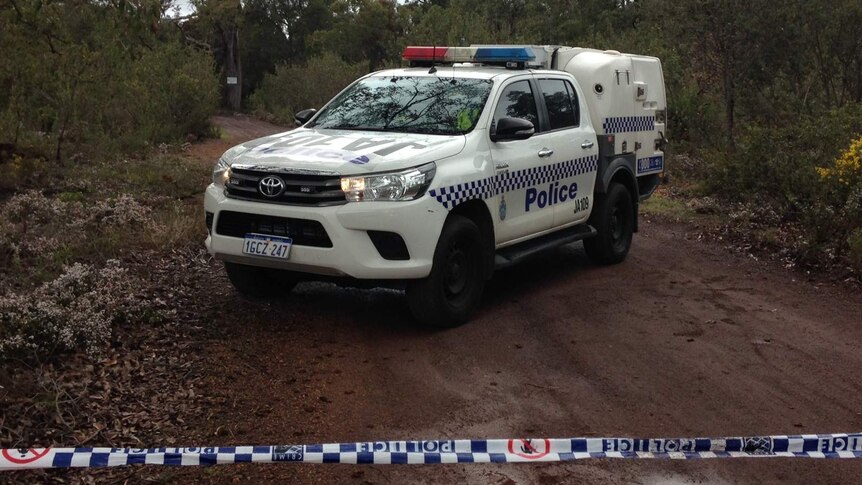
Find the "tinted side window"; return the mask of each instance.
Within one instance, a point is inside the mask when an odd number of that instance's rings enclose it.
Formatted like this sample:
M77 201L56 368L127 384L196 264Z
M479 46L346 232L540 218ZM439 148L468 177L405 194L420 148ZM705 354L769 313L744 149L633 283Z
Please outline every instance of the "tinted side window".
M548 113L551 130L575 126L578 125L577 109L573 102L571 89L564 80L544 79L539 82L547 109Z
M509 85L505 88L496 108L494 116L494 121L495 127L498 120L505 117L520 118L527 120L533 123L538 131L538 115L534 97L529 82L525 80L523 81L517 81Z

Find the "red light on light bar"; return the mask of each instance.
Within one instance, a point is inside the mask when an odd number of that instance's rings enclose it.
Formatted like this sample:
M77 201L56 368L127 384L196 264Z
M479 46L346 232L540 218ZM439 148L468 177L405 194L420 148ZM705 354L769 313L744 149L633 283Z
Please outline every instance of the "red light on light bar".
M438 60L443 61L449 47L410 46L407 46L402 55L403 60L427 60L431 61Z

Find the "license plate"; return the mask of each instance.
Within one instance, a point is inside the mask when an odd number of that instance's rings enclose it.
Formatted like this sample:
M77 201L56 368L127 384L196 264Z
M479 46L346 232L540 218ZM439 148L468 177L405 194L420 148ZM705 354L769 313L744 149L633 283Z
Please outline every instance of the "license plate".
M251 255L282 259L287 259L292 245L292 239L288 238L257 234L246 234L244 239L243 248L243 253Z

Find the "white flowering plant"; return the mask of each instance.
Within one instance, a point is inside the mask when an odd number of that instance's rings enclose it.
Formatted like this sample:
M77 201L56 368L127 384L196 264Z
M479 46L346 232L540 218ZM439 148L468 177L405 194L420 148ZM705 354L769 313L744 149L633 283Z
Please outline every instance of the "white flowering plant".
M124 321L160 318L160 310L151 304L139 293L140 283L115 260L109 260L105 266L100 268L78 263L68 266L59 277L43 284L33 291L25 293L12 293L0 298L0 359L41 355L53 355L61 352L82 350L92 357L98 356L110 341L113 326Z

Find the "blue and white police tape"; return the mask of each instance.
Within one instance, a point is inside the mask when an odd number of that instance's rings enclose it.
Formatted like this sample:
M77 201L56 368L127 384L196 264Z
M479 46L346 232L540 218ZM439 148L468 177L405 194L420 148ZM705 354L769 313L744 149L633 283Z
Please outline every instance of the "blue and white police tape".
M792 435L750 437L658 439L604 438L393 441L303 445L171 448L25 448L0 450L0 470L35 468L102 467L133 465L137 464L188 466L240 463L300 462L305 463L389 464L509 463L569 461L588 458L669 459L690 459L768 457L840 458L862 458L862 433L848 434Z

